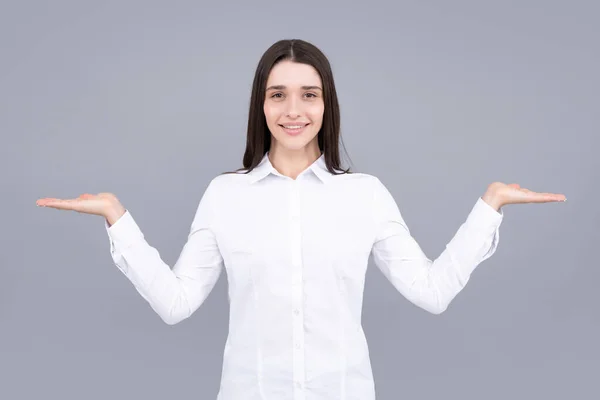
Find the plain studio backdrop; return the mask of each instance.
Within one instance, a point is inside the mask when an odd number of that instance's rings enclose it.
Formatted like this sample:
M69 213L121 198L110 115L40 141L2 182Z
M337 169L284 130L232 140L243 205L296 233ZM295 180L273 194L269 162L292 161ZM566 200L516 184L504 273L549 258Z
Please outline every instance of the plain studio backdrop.
M600 63L597 1L535 1L499 2L457 1L321 2L87 2L4 2L0 7L0 109L2 208L0 299L0 399L113 399L216 398L229 319L224 273L206 302L191 318L173 326L165 325L112 262L102 217L35 206L40 197L73 198L85 192L115 192L166 263L173 266L185 242L197 204L209 181L220 172L241 167L251 84L258 58L275 40L300 37L320 47L331 61L340 99L343 138L355 171L377 175L391 190L412 233L430 259L437 258L491 181L516 182L531 190L566 194L568 202L505 206L498 252L478 266L466 287L442 315L432 315L405 300L371 263L368 270L362 322L369 342L378 399L547 399L590 398L597 394L600 324L598 308L599 179L597 119Z

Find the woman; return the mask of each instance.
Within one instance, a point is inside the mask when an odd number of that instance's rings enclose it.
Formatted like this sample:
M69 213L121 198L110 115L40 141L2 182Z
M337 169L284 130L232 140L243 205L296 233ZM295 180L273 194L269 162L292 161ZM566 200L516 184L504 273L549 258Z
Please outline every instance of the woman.
M361 323L363 285L369 256L400 293L417 306L438 315L464 287L476 266L493 254L498 244L498 230L503 217L501 207L508 204L565 201L564 195L532 192L515 184L491 183L439 258L430 262L412 237L389 190L374 176L341 169L339 147L340 114L331 68L323 52L303 40L282 40L269 47L259 62L253 84L243 169L215 177L208 185L197 208L185 246L173 269L163 262L157 250L148 243L129 212L112 193L84 194L75 199L38 199L37 205L104 216L114 262L166 324L175 324L192 315L208 296L224 268L227 273L230 309L230 328L224 351L222 378L218 399L348 399L367 400L375 398L369 355Z

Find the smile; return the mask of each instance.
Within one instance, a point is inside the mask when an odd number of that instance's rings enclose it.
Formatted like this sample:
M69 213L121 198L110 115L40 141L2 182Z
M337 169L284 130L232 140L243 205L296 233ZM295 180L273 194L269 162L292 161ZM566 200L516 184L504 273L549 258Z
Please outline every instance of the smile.
M284 125L280 125L285 132L290 135L298 135L303 132L306 126L310 125L309 124L297 125L288 124Z

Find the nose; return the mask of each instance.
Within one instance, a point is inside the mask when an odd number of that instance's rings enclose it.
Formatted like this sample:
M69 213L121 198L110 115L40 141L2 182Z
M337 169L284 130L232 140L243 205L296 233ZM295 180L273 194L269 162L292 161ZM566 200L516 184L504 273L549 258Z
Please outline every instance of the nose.
M292 118L296 118L300 116L298 102L298 100L292 96L287 103L287 105L286 116Z

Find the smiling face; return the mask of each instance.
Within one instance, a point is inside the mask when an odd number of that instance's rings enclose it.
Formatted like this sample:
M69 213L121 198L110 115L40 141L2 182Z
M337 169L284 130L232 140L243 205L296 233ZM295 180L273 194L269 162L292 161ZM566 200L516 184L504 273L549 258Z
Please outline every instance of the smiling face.
M287 150L318 149L317 135L322 126L324 110L323 87L319 74L312 66L285 60L279 63L272 68L267 81L264 105L264 109L267 125L272 135L272 146L282 147Z

